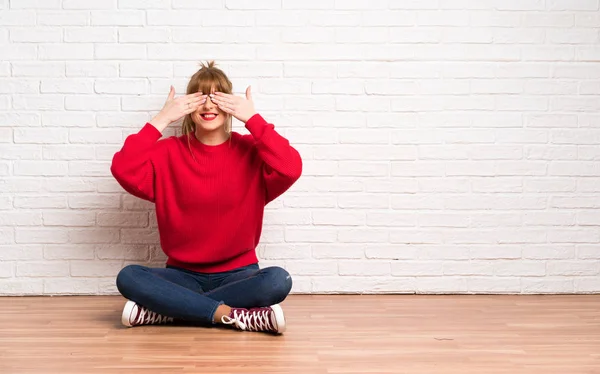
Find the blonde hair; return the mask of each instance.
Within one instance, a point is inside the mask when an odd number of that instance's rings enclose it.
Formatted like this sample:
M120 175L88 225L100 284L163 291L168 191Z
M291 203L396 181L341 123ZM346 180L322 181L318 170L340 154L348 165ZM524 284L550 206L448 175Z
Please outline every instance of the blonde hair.
M205 94L210 94L214 91L223 93L232 94L232 83L221 69L217 68L214 60L209 62L200 64L201 68L191 77L187 87L186 94L190 94L198 92ZM189 135L195 133L196 125L193 121L191 113L184 116L182 127L182 134L187 136L188 142L188 146L192 155ZM229 141L231 141L232 121L232 116L226 113L227 117L225 121L226 131L229 135Z

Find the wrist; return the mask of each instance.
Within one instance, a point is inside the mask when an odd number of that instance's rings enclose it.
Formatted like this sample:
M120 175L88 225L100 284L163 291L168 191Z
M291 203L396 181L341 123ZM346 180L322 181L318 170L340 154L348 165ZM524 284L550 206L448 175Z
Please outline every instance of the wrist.
M256 112L252 112L248 117L247 115L247 118L243 121L245 125L252 117L253 117L257 114Z
M169 121L162 116L159 113L148 122L161 132L165 129L167 128L170 123L170 121Z

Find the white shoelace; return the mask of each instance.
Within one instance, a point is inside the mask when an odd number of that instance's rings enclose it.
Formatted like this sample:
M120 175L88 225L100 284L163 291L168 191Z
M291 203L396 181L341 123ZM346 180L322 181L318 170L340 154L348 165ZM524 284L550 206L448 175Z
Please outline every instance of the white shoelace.
M228 316L222 316L221 321L225 324L233 324L242 330L255 331L273 331L274 327L271 325L269 316L270 312L267 308L263 310L250 312L248 311L243 311L238 313L238 309L233 311L233 318Z
M164 316L157 313L149 310L145 308L138 306L140 309L140 313L137 319L139 322L139 324L158 324L170 322L173 320L171 317Z

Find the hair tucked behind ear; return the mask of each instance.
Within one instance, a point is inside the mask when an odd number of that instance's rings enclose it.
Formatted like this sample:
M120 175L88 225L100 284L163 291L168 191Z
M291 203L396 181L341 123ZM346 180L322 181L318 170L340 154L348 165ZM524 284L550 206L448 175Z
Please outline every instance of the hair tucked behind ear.
M201 68L191 77L187 87L186 94L190 94L198 92L202 92L209 95L213 90L225 93L232 94L232 83L221 69L217 68L215 61L209 61L206 63L200 63ZM192 114L186 114L183 120L182 127L182 134L187 136L188 146L193 157L193 152L191 152L190 136L194 136L196 125L192 119ZM225 121L226 131L231 134L232 128L232 117L228 114ZM228 140L231 141L231 135Z

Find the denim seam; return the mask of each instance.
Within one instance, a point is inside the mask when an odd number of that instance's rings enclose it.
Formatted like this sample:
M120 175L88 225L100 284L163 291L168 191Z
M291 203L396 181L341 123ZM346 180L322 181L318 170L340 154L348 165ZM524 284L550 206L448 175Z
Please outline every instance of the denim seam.
M216 311L220 305L222 305L225 303L222 301L218 301L216 306L214 308L210 314L210 320L212 325L216 325L217 324L214 320L214 316L216 313Z

